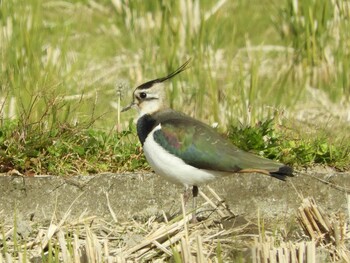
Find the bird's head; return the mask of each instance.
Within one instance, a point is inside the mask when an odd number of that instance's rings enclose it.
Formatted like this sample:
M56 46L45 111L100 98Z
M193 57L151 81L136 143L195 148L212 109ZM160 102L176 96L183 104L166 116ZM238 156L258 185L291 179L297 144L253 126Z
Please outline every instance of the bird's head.
M145 114L150 114L159 110L163 108L165 104L165 97L164 82L185 70L190 61L190 58L180 67L176 70L165 77L160 78L149 81L137 87L133 93L133 100L129 105L122 109L122 113L132 108L136 108L139 112L141 116Z

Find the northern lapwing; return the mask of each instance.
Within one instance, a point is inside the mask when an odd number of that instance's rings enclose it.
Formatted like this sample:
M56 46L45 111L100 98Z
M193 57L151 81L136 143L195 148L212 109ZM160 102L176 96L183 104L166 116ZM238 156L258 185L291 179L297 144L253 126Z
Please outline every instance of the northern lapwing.
M133 93L133 99L131 103L121 111L126 111L132 108L136 108L139 112L139 116L137 122L137 133L147 160L154 171L172 182L184 185L187 189L192 186L193 201L198 193L198 186L209 182L218 178L236 173L259 173L268 175L283 180L288 176L293 176L293 168L275 161L258 156L240 149L235 146L228 140L215 131L212 127L202 122L182 113L171 109L166 105L165 90L164 83L168 80L185 70L188 66L189 60L176 70L165 77L155 79L147 82L137 87ZM193 220L195 221L195 207Z

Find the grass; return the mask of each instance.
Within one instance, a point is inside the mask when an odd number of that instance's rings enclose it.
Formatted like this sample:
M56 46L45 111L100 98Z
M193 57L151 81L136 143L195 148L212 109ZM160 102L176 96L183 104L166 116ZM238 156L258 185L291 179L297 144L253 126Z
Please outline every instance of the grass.
M146 163L139 146L135 139L135 132L131 129L118 133L112 131L108 133L90 128L72 127L64 125L54 130L44 132L42 131L31 131L24 135L19 132L18 124L12 124L0 130L1 168L2 173L14 169L23 174L30 176L37 174L92 174L110 171L117 172L147 169Z
M30 176L37 174L59 174L63 175L86 174L94 174L104 172L119 172L141 170L149 170L149 167L143 155L142 150L137 140L132 122L128 129L121 132L96 130L90 127L78 127L63 125L50 131L30 130L25 134L17 123L8 122L0 131L0 172L17 171L22 174ZM341 170L349 169L349 145L344 143L346 136L342 139L330 140L326 133L319 132L315 137L306 137L297 133L295 128L293 131L290 127L277 125L274 118L253 126L230 126L228 132L228 138L237 146L248 151L295 166L309 166L318 164L331 166Z
M256 151L266 156L279 159L293 165L310 165L317 163L343 168L349 167L347 127L350 94L348 72L349 35L348 6L344 1L255 1L217 2L162 2L146 3L142 1L127 4L122 1L95 1L53 2L40 0L20 1L1 1L1 53L0 140L2 171L15 169L21 172L60 174L143 169L146 165L143 158L139 160L137 140L134 129L130 128L135 112L119 116L116 108L129 103L133 87L149 79L165 75L192 56L191 68L169 83L168 94L170 106L209 123L218 122L220 132L229 132L231 140L244 148ZM310 134L304 131L304 124L308 130L323 131ZM264 134L265 125L270 126L268 134ZM328 135L333 131L337 134L330 139Z
M307 130L304 126L298 127L293 123L287 123L280 126L274 117L263 122L258 123L254 126L246 126L242 127L236 126L231 126L228 135L232 142L242 149L254 152L268 158L280 160L281 162L297 166L311 166L317 164L326 165L340 169L349 169L349 146L345 143L347 136L331 139L329 139L330 134L325 131L318 130L317 134L313 133L315 137L309 134L309 138L301 133Z

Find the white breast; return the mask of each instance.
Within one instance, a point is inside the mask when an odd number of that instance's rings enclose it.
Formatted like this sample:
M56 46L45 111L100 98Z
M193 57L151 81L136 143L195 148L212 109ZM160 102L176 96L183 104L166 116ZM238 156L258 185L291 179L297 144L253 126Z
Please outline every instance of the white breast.
M164 176L170 181L175 183L179 183L185 185L186 187L195 185L197 186L212 180L215 178L215 175L211 172L207 170L199 169L187 164L181 159L173 155L172 155L155 142L153 135L155 131L161 129L160 123L147 137L144 143L143 148L146 158L150 165L158 175Z

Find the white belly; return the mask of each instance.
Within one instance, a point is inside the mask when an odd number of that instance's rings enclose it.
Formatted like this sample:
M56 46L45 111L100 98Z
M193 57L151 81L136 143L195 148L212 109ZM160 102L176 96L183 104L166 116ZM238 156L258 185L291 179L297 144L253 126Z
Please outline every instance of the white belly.
M167 178L168 180L173 182L182 184L186 186L186 187L195 185L197 186L212 180L216 177L214 174L207 170L199 169L187 164L179 158L172 155L156 143L153 138L153 133L157 130L161 128L159 124L148 136L145 141L143 147L144 153L147 160L156 173Z

